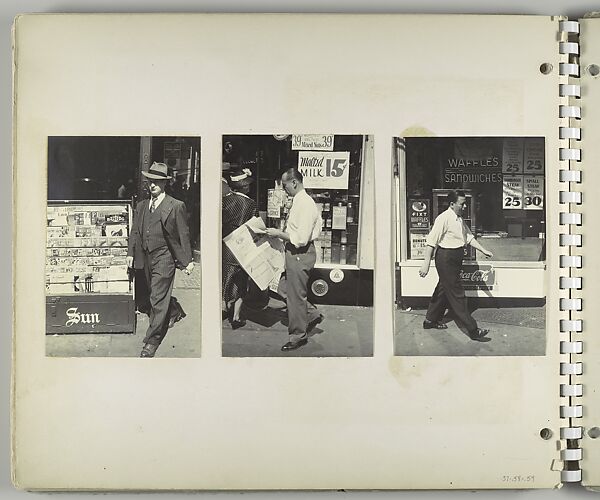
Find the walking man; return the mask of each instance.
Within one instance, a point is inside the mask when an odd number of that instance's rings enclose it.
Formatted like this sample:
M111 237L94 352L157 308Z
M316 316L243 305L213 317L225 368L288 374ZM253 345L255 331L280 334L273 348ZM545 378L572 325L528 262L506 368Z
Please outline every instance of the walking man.
M149 323L140 357L153 357L167 332L172 314L171 308L173 307L171 299L176 267L189 274L193 271L194 266L189 238L189 231L186 220L186 209L184 203L171 197L165 193L165 187L169 179L167 164L154 162L147 172L141 172L147 179L151 196L149 200L144 200L138 204L130 234L127 264L131 269L135 263L142 262L148 285L150 306Z
M458 325L464 327L472 340L483 342L490 341L485 336L489 331L484 329L480 329L468 309L467 301L460 277L465 246L470 245L488 257L492 257L492 253L484 248L475 238L461 216L466 204L466 197L464 191L450 191L447 196L449 206L447 210L438 215L426 241L427 245L424 262L419 271L420 277L425 277L429 271L432 255L435 249L435 263L439 278L438 283L432 295L423 325L423 329L446 329L447 325L441 322L446 309L450 308Z
M306 192L303 186L303 177L297 168L288 168L283 172L281 179L283 187L287 194L293 197L292 205L283 231L275 228L267 228L267 235L277 237L285 241L285 277L279 284L278 293L286 299L288 316L288 342L282 346L281 351L288 351L296 349L308 343L308 333L323 320L323 316L307 298L309 274L316 264L316 250L313 242L320 235L322 224L321 215L313 199Z

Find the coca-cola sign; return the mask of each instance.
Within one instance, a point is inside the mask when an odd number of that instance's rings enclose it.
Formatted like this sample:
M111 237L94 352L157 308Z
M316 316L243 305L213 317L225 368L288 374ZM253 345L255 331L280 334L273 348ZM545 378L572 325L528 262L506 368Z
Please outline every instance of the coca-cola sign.
M495 269L490 265L470 265L464 265L460 273L460 278L464 288L473 290L476 289L492 289L495 284Z

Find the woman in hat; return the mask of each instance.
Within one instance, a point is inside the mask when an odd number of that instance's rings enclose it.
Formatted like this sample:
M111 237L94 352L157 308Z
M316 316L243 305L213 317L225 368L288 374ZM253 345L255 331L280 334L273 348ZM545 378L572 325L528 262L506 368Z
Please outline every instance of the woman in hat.
M252 173L247 167L242 169L231 169L227 174L228 185L222 184L222 237L225 237L238 228L254 216L256 212L256 203L248 195L250 187L253 182ZM222 244L222 284L223 300L231 326L234 330L245 325L245 321L241 317L242 304L248 290L248 276L227 246Z

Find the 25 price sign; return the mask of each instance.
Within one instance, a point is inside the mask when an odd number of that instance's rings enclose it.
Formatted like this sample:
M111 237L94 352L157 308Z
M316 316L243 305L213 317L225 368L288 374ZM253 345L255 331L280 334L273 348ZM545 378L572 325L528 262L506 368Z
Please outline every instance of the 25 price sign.
M504 199L504 208L511 209L518 209L522 207L522 201L520 197L516 196L505 196Z
M543 173L544 168L543 163L541 159L528 159L525 166L525 172L536 173Z

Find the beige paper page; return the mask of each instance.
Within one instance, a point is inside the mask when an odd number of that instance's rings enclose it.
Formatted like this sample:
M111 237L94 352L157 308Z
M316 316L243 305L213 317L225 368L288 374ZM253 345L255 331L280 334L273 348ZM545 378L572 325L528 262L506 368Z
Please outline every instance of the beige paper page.
M23 489L237 489L552 488L560 483L559 363L558 130L558 19L549 17L342 15L120 15L42 15L21 17L16 22L15 263L15 315L13 433L14 482ZM46 358L44 352L44 269L47 137L51 135L173 135L202 137L202 358L195 359ZM377 191L374 356L363 358L222 358L220 333L219 210L221 134L315 132L374 134ZM393 357L393 270L391 158L392 137L421 128L439 136L542 136L546 138L547 178L547 355L531 357ZM539 71L540 63L552 63L554 71L546 76ZM552 430L552 440L539 437L542 427Z
M592 65L600 65L600 18L580 19L580 72L582 117L581 121L582 133L581 147L582 151L582 183L576 187L582 192L582 226L576 229L582 234L583 254L583 266L579 273L583 280L580 295L583 299L583 310L579 317L583 319L583 353L578 360L583 362L583 374L578 381L583 384L583 417L574 423L583 428L583 437L579 443L583 450L580 464L582 471L582 483L586 486L600 489L600 338L595 330L596 326L596 312L600 302L599 269L600 259L597 249L600 239L598 234L596 217L599 207L598 193L600 150L597 139L600 134L600 78L592 74L593 70Z

